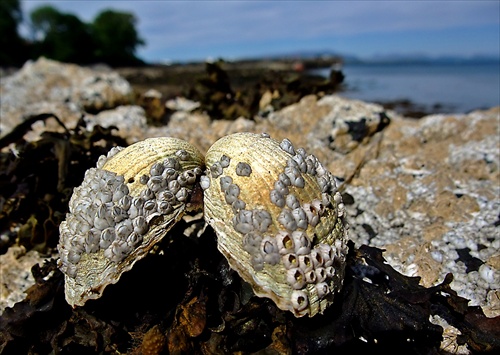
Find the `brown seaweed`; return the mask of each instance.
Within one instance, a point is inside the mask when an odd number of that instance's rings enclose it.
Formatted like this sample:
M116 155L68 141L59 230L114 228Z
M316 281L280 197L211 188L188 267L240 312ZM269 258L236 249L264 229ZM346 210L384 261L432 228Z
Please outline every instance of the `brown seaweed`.
M199 239L182 236L183 225L175 227L173 240L163 242L156 253L143 260L116 285L112 285L102 298L73 310L65 303L63 295L63 279L53 260L33 269L38 283L29 290L27 299L6 310L0 318L0 336L2 353L48 353L52 351L68 352L73 351L109 353L117 352L137 354L146 349L157 349L154 344L163 344L157 353L188 353L199 354L240 352L245 353L261 352L298 354L364 351L397 351L413 353L438 353L442 335L442 328L429 322L430 315L439 315L462 332L461 341L475 351L492 351L500 349L498 333L500 318L487 318L475 307L466 307L466 301L449 288L452 277L448 275L441 284L428 288L418 285L418 278L402 276L385 262L380 249L364 246L356 249L352 244L345 284L334 305L325 314L308 319L298 319L276 308L271 301L253 296L248 285L229 269L226 262L215 249L214 232L208 228ZM157 329L146 336L153 327Z
M4 149L0 156L0 232L10 236L9 241L0 245L0 253L4 253L7 247L17 239L19 244L24 245L29 249L36 248L43 253L47 253L56 246L58 239L58 227L66 212L72 189L80 184L87 169L94 166L99 156L106 153L112 147L117 145L126 146L126 141L113 133L117 127L104 128L96 125L92 131L86 131L83 119L72 129L67 129L59 118L53 114L48 113L30 117L2 139L2 144L11 144L11 150ZM64 132L44 132L39 140L27 143L22 137L36 120L44 120L51 117L55 118L64 127Z

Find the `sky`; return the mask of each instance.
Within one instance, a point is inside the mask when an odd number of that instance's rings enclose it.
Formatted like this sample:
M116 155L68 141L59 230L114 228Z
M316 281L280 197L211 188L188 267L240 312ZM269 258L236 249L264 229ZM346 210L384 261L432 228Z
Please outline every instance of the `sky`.
M147 44L138 48L137 56L148 62L158 62L204 60L211 58L238 59L309 51L328 52L355 56L366 59L390 55L463 56L467 57L479 55L500 56L500 0L440 1L435 0L419 1L400 0L386 1L333 1L316 1L258 0L244 1L226 0L220 1L200 0L196 1L102 0L59 0L55 1L33 0L20 0L26 20L32 10L43 5L52 5L61 12L74 14L85 22L91 22L101 10L109 9L134 13L137 20L136 29Z

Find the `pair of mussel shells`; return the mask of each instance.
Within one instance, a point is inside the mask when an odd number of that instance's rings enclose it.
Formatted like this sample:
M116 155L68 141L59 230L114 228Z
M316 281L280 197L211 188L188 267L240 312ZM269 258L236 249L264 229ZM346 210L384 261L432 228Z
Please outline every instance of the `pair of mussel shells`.
M134 263L146 256L187 210L203 208L205 221L216 231L218 248L233 269L250 285L257 296L271 298L281 310L289 310L297 317L322 313L332 302L335 294L342 287L347 249L347 225L344 218L344 207L333 176L313 155L300 148L296 149L289 140L275 141L266 134L238 133L222 138L212 145L204 156L194 147L185 141L174 138L150 138L125 148L115 148L98 160L97 167L88 170L81 186L75 188L69 204L69 212L60 227L59 267L65 274L65 299L73 306L83 305L87 300L99 298L107 284L116 283L122 274L133 267Z

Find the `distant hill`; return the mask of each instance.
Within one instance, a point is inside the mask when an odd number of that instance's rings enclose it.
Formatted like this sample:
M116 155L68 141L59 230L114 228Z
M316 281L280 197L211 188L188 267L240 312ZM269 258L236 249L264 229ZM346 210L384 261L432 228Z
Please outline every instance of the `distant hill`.
M500 63L500 57L493 55L457 56L434 56L416 53L410 54L401 54L397 53L377 55L370 57L363 57L350 54L342 53L330 50L307 50L301 51L297 51L269 54L254 58L246 58L241 60L249 60L256 61L260 60L281 61L289 61L296 60L308 61L323 60L329 62L336 61L340 61L344 63L352 64L356 63L363 64L418 64L422 63L437 64L464 64L468 63L472 64L483 63Z
M492 55L460 56L433 56L422 54L385 54L361 59L355 57L353 61L345 60L345 62L373 63L380 64L420 64L424 63L433 64L462 64L497 63L500 65L500 57Z

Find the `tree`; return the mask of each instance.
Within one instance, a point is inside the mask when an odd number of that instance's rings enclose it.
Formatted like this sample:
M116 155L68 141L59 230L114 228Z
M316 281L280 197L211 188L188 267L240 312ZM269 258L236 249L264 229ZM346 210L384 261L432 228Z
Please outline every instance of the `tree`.
M32 34L36 42L36 47L35 56L43 55L53 59L66 62L83 63L89 63L94 60L93 55L95 47L91 34L89 25L82 22L76 15L61 13L51 6L43 6L34 10L31 14Z
M96 42L96 48L95 55L97 60L105 62L111 65L119 66L128 65L136 65L143 62L135 56L136 47L145 43L139 36L135 28L136 20L133 14L125 12L119 12L111 10L106 10L98 14L92 24L92 31L94 39Z
M55 31L61 13L52 6L41 6L33 10L30 15L32 36L33 40L43 40L51 31Z
M22 13L19 0L0 0L0 7L0 65L18 65L23 63L28 57L28 48L25 42L20 36L18 32L18 26L22 19Z
M52 6L41 6L30 12L31 41L24 40L18 33L17 29L22 20L22 12L20 6L20 0L0 0L0 61L0 65L19 65L28 59L43 56L61 61L82 64L87 64L101 61L116 66L144 64L135 54L137 47L144 44L135 27L136 20L133 14L108 10L101 12L92 23L84 23L77 16L67 13L62 13Z

